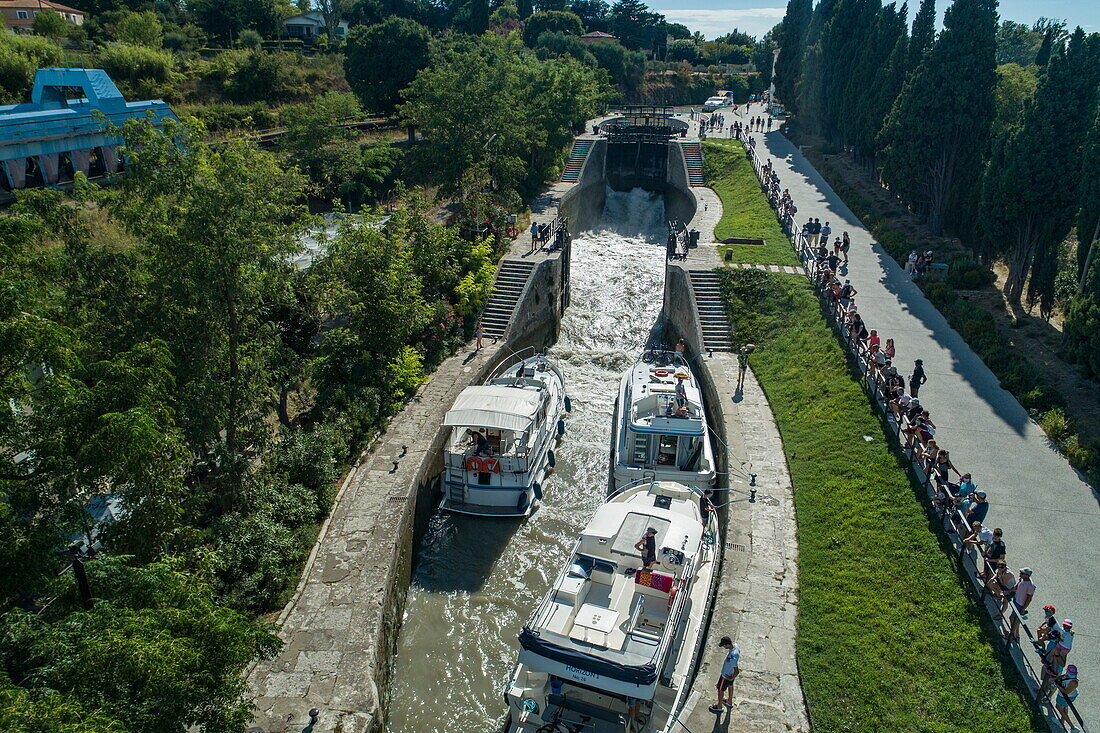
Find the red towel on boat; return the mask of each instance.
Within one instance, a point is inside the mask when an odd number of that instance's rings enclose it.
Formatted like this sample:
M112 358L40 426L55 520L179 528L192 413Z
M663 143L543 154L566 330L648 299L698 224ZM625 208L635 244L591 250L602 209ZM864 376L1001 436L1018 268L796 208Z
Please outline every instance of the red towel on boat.
M644 569L636 570L635 579L636 584L651 588L665 593L669 593L674 585L675 578L671 575L656 572Z

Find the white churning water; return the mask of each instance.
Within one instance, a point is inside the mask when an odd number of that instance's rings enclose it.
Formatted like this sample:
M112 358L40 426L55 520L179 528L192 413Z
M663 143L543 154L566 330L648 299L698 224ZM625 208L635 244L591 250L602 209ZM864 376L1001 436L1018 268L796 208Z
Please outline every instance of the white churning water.
M629 193L608 192L603 220L596 229L577 235L572 245L571 304L564 315L559 341L548 353L564 372L573 410L566 420L567 429L556 452L556 471L545 481L543 506L527 521L483 519L436 513L417 552L396 661L388 730L402 733L495 731L505 713L502 692L518 658L517 632L556 576L580 529L601 502L608 482L611 421L620 375L639 357L659 316L663 295L665 222L662 196L637 189Z

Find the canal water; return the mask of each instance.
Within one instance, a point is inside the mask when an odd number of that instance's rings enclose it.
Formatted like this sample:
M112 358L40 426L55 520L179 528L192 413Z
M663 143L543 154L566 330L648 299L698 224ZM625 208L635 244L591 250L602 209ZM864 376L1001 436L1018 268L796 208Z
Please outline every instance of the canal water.
M465 733L496 730L505 713L502 691L518 659L517 633L557 575L577 535L602 500L607 485L612 414L620 376L640 355L658 318L663 296L665 220L662 196L637 189L629 193L609 192L602 222L593 230L577 234L573 243L570 305L563 318L559 341L548 353L564 372L573 412L566 419L567 430L556 452L556 470L545 482L541 508L527 521L482 519L436 513L418 550L399 643L388 730L403 733L438 731Z

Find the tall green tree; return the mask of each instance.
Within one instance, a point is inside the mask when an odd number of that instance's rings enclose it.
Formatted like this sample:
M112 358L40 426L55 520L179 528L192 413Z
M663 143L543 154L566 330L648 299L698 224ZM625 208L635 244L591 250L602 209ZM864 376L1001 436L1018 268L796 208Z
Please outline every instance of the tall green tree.
M308 223L301 201L306 182L299 172L285 168L274 156L240 140L215 148L200 144L178 146L174 140L183 130L160 130L136 121L125 129L129 166L124 195L119 197L115 206L133 231L147 241L154 287L152 298L158 326L171 346L178 366L182 423L193 450L216 463L222 504L231 506L252 455L265 441L264 418L279 400L271 367L278 357L279 333L267 315L276 305L293 302L291 256L300 250L299 239Z
M665 18L658 13L654 12L641 0L617 0L612 6L609 12L609 24L612 32L623 45L630 49L642 49L653 50L658 43L663 46L664 38L660 31Z
M1081 187L1080 210L1077 218L1079 277L1078 292L1072 298L1066 309L1064 325L1065 340L1068 351L1089 378L1100 377L1100 251L1100 169L1100 108L1098 108L1091 128L1083 147L1081 165Z
M1076 224L1078 244L1078 259L1080 290L1084 290L1084 277L1091 267L1091 260L1097 259L1096 249L1100 244L1098 240L1100 236L1100 102L1097 111L1087 136L1082 147L1081 168L1081 188L1079 200L1079 211Z
M1045 68L1049 62L1053 51L1053 39L1054 33L1053 29L1049 29L1043 34L1041 43L1034 57L1034 63L1041 69Z
M995 56L996 0L957 0L945 14L945 28L900 93L879 137L879 159L884 182L907 204L922 215L933 231L941 234L946 226L973 219L962 210L962 203L977 184L982 159L995 113L994 90L997 82Z
M1080 29L1072 37L1064 54L1055 54L1037 89L1033 103L1026 109L1023 123L1000 144L983 177L980 216L984 231L984 244L987 255L1006 257L1009 271L1004 290L1009 302L1020 303L1025 284L1029 284L1029 300L1038 301L1044 314L1051 313L1060 245L1073 226L1080 206L1080 189L1065 182L1081 180L1081 138L1076 132L1087 127L1095 115L1100 43L1087 38Z
M579 36L583 34L584 28L580 18L571 12L559 11L541 11L529 17L524 24L523 34L524 42L529 46L534 47L542 33L560 33L566 35Z
M798 110L797 87L800 79L805 46L805 38L813 12L812 0L789 0L784 18L777 33L779 52L773 72L777 96L793 111Z
M907 66L912 72L916 70L935 40L936 11L935 0L921 0L920 7L914 19L909 45Z
M874 29L860 56L855 75L849 79L849 91L851 95L850 115L840 115L839 122L858 160L872 167L876 151L876 137L902 87L908 70L906 66L908 45L907 26L904 8L900 13L893 2L878 11ZM871 83L861 83L861 79L872 79Z
M494 186L506 196L515 191L529 194L556 172L560 152L571 138L570 128L590 118L609 91L597 71L568 56L541 61L516 38L487 35L472 43L457 43L440 52L438 60L419 74L407 92L408 102L400 108L403 119L422 128L425 139L415 152L424 167L451 192L455 191L464 173L474 166L488 170ZM480 101L475 105L467 103L471 98Z
M372 111L387 113L393 110L401 100L401 92L430 61L431 35L426 27L408 18L392 17L377 25L354 28L349 35L345 47L344 67L348 83L366 108Z

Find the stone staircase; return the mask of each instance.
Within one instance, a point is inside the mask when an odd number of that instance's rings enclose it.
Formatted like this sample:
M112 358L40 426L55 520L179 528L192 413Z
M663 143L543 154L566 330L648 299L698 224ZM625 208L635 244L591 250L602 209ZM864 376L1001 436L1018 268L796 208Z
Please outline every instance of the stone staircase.
M703 155L701 143L694 141L683 141L679 143L686 164L689 186L705 186L703 167Z
M494 288L481 315L481 322L486 336L493 338L501 338L507 329L521 294L534 267L534 263L520 260L503 260L498 272Z
M704 349L728 352L734 350L731 335L731 328L720 292L718 272L710 270L689 270L688 273L697 305Z
M588 155L592 148L594 141L590 139L575 139L563 173L561 177L562 182L574 183L578 181Z

